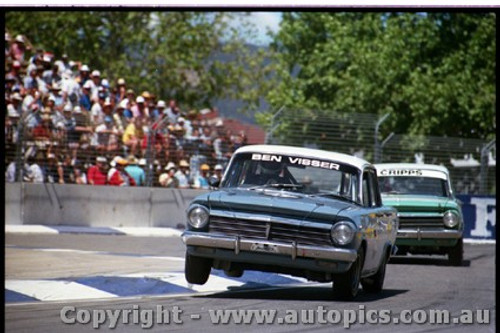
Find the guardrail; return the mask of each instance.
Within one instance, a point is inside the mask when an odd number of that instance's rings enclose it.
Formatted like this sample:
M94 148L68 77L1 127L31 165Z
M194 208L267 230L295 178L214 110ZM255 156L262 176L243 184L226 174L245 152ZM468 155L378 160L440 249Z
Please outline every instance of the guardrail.
M180 224L185 225L185 210L192 199L207 190L192 190L143 187L85 186L79 185L6 183L6 224L30 224L53 225L125 227L176 227Z
M171 227L175 228L185 223L185 211L191 200L196 196L207 191L203 190L142 187L84 186L78 185L6 183L5 224L30 224L84 226L113 227ZM465 224L464 238L483 239L496 239L496 196L456 195L462 201Z

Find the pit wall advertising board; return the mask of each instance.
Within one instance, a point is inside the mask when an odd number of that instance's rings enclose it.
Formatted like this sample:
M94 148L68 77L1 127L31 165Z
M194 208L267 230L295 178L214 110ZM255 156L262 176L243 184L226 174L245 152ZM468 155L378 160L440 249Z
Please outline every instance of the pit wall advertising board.
M463 202L462 209L465 223L464 234L464 238L481 239L496 239L496 196L461 195L457 195L457 198Z

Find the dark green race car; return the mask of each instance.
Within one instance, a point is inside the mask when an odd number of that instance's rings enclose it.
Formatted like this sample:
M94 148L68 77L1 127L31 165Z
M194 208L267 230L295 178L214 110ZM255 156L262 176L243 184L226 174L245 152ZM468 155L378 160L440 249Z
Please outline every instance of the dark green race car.
M463 259L463 234L464 224L460 201L455 197L452 189L448 170L443 166L424 164L394 163L392 164L376 164L379 183L383 201L385 205L392 206L398 210L399 222L396 244L398 248L398 254L447 254L450 264L461 267Z
M192 201L187 211L187 229L181 237L187 246L185 268L185 277L189 283L204 284L209 277L212 268L221 269L229 276L240 277L246 269L287 274L323 282L333 281L333 292L339 299L352 299L357 295L360 282L366 292L378 292L382 290L387 262L394 249L398 221L396 209L382 205L375 167L366 161L352 156L319 150L294 147L266 145L255 145L240 148L234 153L220 183L213 179L210 184L218 189L199 196Z

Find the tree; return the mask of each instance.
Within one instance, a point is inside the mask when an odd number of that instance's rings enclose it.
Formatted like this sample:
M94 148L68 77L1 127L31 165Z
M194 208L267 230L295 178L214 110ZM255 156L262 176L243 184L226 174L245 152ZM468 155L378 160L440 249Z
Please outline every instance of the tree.
M495 99L496 18L494 13L375 13L336 12L332 13L290 12L284 14L281 29L276 36L272 47L276 54L278 83L267 94L268 101L274 109L284 106L297 109L308 109L324 114L361 112L382 115L388 113L392 114L382 129L384 137L390 132L418 135L441 135L488 139L495 137ZM264 123L270 117L263 115L260 119Z
M177 11L171 12L81 11L71 12L33 11L27 12L11 11L6 13L6 27L12 35L25 34L34 45L54 53L59 56L66 52L70 59L77 60L89 65L90 69L97 69L113 83L120 77L125 78L128 85L138 92L146 90L157 95L159 99L176 99L183 109L210 107L215 99L236 97L246 102L248 108L258 104L259 89L265 89L266 84L257 85L267 75L268 69L261 65L265 55L264 50L257 50L246 44L245 39L252 38L253 26L243 26L237 31L228 23L236 17L244 17L248 13Z

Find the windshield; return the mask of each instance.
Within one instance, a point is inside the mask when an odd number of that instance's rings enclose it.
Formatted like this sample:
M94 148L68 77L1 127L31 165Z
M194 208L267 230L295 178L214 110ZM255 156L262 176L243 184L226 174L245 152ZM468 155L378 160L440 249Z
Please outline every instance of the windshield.
M282 155L250 153L241 153L233 157L220 187L241 187L255 190L269 188L298 192L313 195L338 196L353 201L358 202L359 181L358 170L354 167L327 160L316 159Z
M447 182L443 179L427 177L406 176L378 176L380 192L386 194L400 194L423 195L428 195L445 197L449 197L449 192Z

